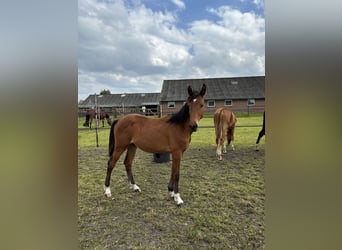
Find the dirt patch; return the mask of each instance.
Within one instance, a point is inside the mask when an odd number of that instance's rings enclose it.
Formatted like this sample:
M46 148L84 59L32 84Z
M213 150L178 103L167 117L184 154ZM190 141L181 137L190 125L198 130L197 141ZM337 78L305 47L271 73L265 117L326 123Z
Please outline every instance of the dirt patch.
M102 190L106 172L107 156L107 148L79 148L79 187L78 216L79 244L80 249L206 249L210 248L219 249L264 249L265 187L264 177L265 161L265 154L264 149L255 152L252 147L239 148L234 151L229 150L221 162L216 159L214 147L202 148L191 148L186 151L181 163L180 181L179 186L181 196L185 203L184 207L178 208L168 194L167 187L170 175L171 162L165 163L153 163L153 155L138 150L134 163L133 171L136 183L141 187L142 193L134 193L129 189L122 157L113 172L111 180L112 198L106 198Z

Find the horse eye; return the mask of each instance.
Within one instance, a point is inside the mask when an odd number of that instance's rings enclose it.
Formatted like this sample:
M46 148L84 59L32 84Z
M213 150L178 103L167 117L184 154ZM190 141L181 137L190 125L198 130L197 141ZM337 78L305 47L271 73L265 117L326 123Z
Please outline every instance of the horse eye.
M202 104L200 104L201 109L204 105Z

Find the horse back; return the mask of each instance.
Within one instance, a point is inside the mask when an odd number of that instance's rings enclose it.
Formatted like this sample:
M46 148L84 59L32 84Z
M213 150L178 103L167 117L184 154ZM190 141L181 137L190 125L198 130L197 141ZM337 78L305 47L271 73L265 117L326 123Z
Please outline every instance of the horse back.
M167 122L167 117L161 118L155 118L138 114L129 114L121 118L120 118L115 127L115 139L117 144L124 146L130 143L134 143L136 146L144 151L152 153L157 153L170 152L179 147L184 151L188 146L190 141L188 137L191 136L189 132L184 132L181 126L173 124Z
M228 124L229 127L235 126L235 124L237 120L235 115L230 109L226 108L221 108L217 109L214 115L214 122L215 124L224 123Z

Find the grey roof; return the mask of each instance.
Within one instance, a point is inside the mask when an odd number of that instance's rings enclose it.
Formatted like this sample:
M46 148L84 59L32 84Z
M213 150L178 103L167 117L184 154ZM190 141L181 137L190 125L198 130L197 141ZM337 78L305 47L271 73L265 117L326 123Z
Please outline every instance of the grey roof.
M160 96L160 101L184 101L188 96L187 89L189 84L194 90L199 91L203 83L206 83L207 89L205 99L209 100L210 99L220 100L231 99L249 99L247 98L261 99L265 98L265 76L256 76L252 77L243 77L221 78L214 78L192 79L168 80L164 80Z
M115 94L103 95L101 96L97 95L97 105L100 107L120 107L124 105L126 107L135 107L143 105L159 105L159 101L160 93L126 93L124 94ZM90 95L82 102L83 103L77 106L81 107L91 107L95 106L95 95L93 94L94 95Z

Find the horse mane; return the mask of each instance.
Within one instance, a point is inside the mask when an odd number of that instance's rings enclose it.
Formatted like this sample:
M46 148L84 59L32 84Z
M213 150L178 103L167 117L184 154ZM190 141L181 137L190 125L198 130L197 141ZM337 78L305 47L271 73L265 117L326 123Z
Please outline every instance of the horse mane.
M185 103L182 107L177 113L171 114L171 116L167 121L167 122L175 124L184 124L188 119L190 115L189 112L189 107L187 103ZM200 95L200 93L196 91L194 91L193 95L188 97L187 101L190 101L196 98Z
M185 123L188 119L190 115L189 114L189 107L187 103L185 103L181 109L176 113L171 115L171 116L167 121L167 122L177 124L181 124Z

